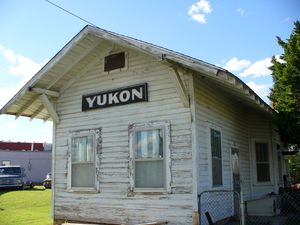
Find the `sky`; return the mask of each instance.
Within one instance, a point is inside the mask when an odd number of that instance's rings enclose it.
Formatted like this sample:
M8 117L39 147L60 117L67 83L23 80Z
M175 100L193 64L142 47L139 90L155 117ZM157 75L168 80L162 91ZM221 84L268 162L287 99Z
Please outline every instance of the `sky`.
M271 64L270 60L273 55L277 57L283 53L282 49L277 43L276 35L286 40L292 32L295 20L300 20L300 0L294 0L154 0L150 1L132 0L104 0L50 0L54 3L87 21L79 19L54 6L45 0L0 0L0 109L4 106L31 77L63 47L89 22L101 28L125 35L158 45L199 59L224 68L231 72L241 79L261 97L265 102L269 103L268 97L269 91L273 84L271 72L268 68ZM46 122L36 119L30 121L29 118L0 115L0 141L41 142L52 142L52 122Z

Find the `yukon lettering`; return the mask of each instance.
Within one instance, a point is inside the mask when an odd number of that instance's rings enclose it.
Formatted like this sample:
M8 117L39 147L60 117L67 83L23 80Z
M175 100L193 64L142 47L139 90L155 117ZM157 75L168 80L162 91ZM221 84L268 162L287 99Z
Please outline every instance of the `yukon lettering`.
M113 106L129 104L138 102L147 101L148 101L148 96L147 83L139 85L115 90L93 94L82 96L82 111L91 110L89 109L103 108Z

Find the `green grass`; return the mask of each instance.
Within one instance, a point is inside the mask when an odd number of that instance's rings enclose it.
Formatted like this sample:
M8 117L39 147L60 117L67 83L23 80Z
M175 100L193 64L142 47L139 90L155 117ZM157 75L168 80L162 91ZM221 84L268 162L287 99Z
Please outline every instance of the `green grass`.
M42 187L36 186L32 189L22 190L0 191L0 225L51 225L53 222L50 212L51 206L51 189L45 189Z

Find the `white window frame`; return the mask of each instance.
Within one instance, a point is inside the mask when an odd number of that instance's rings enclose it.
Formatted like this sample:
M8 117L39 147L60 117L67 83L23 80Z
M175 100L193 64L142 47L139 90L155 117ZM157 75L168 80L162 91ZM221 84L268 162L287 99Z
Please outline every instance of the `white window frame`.
M100 154L102 146L101 131L101 127L96 129L79 130L70 132L68 143L68 165L67 186L67 190L70 192L94 192L96 193L100 191L99 186L99 178L100 172L99 174L100 162ZM94 162L95 178L94 187L72 187L72 142L73 138L83 137L87 137L85 136L92 136L93 138L93 142L94 150L93 148L94 158Z
M252 142L252 159L253 177L254 185L261 186L266 186L273 185L274 181L273 176L274 172L273 171L273 161L272 150L272 146L269 140L265 139L254 139ZM257 178L257 169L256 152L256 143L263 143L267 144L268 149L269 167L270 181L263 182L259 182Z
M218 188L223 187L224 183L224 175L223 166L224 162L223 161L224 157L223 152L223 140L222 136L223 136L221 128L219 127L214 126L210 125L208 128L208 148L209 154L208 152L209 158L209 171L211 187L214 188ZM213 182L213 173L212 156L211 139L211 130L215 130L219 132L220 132L221 138L221 159L222 177L222 184L220 185L214 185Z
M129 168L129 174L130 184L129 193L158 193L162 194L171 193L171 169L170 146L171 139L170 132L170 121L153 121L155 122L141 123L133 124L129 126L129 147L130 151ZM153 130L158 129L162 130L163 135L164 169L165 174L164 188L135 188L135 161L134 142L134 138L135 132L140 131Z

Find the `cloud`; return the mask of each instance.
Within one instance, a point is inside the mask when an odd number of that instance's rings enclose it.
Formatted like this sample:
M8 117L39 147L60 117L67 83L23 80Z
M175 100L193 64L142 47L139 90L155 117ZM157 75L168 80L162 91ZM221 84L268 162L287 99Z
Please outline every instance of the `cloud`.
M12 75L20 77L20 78L19 82L13 85L5 84L5 86L0 88L0 96L2 96L0 99L0 107L2 107L8 100L12 98L15 93L30 79L31 79L34 74L37 73L42 66L45 65L48 60L46 60L42 63L38 63L31 59L27 57L15 53L13 50L6 47L2 45L0 45L0 54L2 53L7 62L8 67L4 69L2 67L2 73L10 75ZM0 77L1 79L1 83L5 82L5 78L4 77Z
M266 102L269 102L269 100L267 96L270 94L270 89L272 86L272 84L257 84L253 81L251 81L246 84L256 93Z
M241 59L241 60L236 57L234 57L229 60L230 61L222 60L222 65L217 65L231 72L236 72L241 71L239 74L240 77L251 77L255 78L268 76L272 73L269 69L270 66L272 66L271 60L272 59L267 57L267 58L251 63L251 61L246 59ZM276 55L275 57L279 63L285 63L285 61L281 59L279 55Z
M41 120L35 120L31 121L27 118L21 117L16 121L14 117L7 115L0 115L0 123L3 128L0 132L1 140L9 141L28 142L43 142L52 143L52 131L53 123L50 121L44 122ZM30 127L30 132L27 131Z
M41 132L40 131L39 135L35 136L35 141L39 142L43 142L52 143L52 133L53 123L50 121L48 121L43 124L40 125L43 127L43 128Z
M245 16L246 13L245 10L244 10L240 8L239 7L236 11L241 15L239 16Z
M1 87L0 90L0 96L3 96L0 99L0 110L14 95L15 93L16 95L17 90L18 90L22 87L19 85L14 85L16 86Z
M251 61L249 60L243 59L239 60L237 57L233 57L228 61L222 61L223 66L222 67L232 72L240 72L239 76L243 78L247 77L248 78L253 78L255 79L271 75L271 71L267 68L272 65L271 60L271 58L267 58L251 63ZM261 84L257 84L253 79L247 83L246 84L256 93L266 102L269 102L268 96L270 92L270 88L272 87L272 83ZM278 57L280 56L275 56L278 61L279 59L282 63L283 61Z
M271 60L271 58L266 58L255 62L248 67L245 71L239 74L242 77L249 77L247 76L256 77L262 77L271 75L271 71L268 68L272 65Z
M206 19L205 15L211 13L212 11L212 9L209 1L205 0L199 0L199 1L191 5L189 9L188 14L192 19L201 24L205 24L206 23Z
M36 73L38 72L38 71L47 61L42 62L44 63L38 63L33 60L29 58L15 53L13 50L0 45L0 51L3 55L9 64L8 73L8 74L13 75L17 75L22 77L28 80L29 79Z
M236 57L235 57L231 59L227 62L226 63L224 67L223 65L223 68L231 72L238 71L240 71L248 67L252 63L248 60L243 59L241 60L240 60Z

